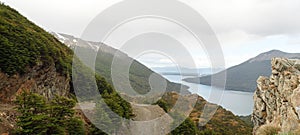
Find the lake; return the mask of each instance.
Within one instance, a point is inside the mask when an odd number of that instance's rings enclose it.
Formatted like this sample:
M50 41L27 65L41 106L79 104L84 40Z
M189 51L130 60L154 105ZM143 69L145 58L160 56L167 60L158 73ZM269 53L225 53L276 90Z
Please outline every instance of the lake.
M190 83L182 81L182 79L187 78L192 76L181 77L180 75L163 75L164 77L173 82L180 83L189 86L189 91L194 94L197 94L205 99L210 102L213 103L217 104L228 110L232 112L236 115L245 116L245 115L249 115L252 113L254 104L253 99L253 93L228 90L222 91L223 90L217 88L213 88L213 90L211 86L209 86L198 84ZM216 98L216 97L220 97L221 98Z

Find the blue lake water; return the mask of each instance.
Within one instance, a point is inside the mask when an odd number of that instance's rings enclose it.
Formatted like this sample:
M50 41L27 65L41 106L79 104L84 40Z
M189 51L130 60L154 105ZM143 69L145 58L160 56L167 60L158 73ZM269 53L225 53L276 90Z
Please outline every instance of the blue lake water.
M252 113L254 101L253 103L253 93L236 91L227 90L223 91L223 90L217 88L213 88L210 86L202 85L200 84L188 83L181 80L185 78L178 75L162 75L165 77L170 81L180 83L186 85L190 87L189 91L194 94L198 94L199 95L208 101L219 105L228 110L232 112L236 115L243 115L241 116L249 115Z

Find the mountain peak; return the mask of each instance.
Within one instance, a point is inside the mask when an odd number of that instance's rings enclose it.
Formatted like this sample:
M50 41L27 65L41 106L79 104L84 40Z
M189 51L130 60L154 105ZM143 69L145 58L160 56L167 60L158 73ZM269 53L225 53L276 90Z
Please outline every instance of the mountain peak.
M275 49L267 52L264 53L287 53L280 50Z
M275 57L279 57L292 58L299 58L300 54L300 53L290 53L284 52L280 50L273 50L266 52L259 55L249 60L249 64L250 63L257 61L261 61L270 60Z

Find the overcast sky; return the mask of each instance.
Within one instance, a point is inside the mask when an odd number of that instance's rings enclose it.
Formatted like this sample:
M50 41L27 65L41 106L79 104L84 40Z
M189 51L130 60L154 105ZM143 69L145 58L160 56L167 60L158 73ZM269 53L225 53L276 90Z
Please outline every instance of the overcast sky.
M221 45L225 56L226 68L240 63L263 52L275 49L290 52L299 53L300 47L300 1L298 0L181 0L199 12L207 21L211 26L216 34ZM118 0L0 0L19 11L22 14L35 23L47 30L57 32L69 34L80 37L83 31L96 15L107 8L120 1ZM158 56L148 55L141 59L147 66L164 66L169 64L168 58ZM209 63L203 52L194 52L197 66L202 67L208 67Z

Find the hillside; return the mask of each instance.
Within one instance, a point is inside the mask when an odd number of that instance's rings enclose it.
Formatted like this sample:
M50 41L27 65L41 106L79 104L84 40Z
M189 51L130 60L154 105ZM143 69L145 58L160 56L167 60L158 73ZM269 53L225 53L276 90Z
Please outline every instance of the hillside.
M52 101L57 96L64 98L72 98L74 93L73 82L83 82L89 80L91 80L94 74L89 68L84 65L75 57L74 59L77 65L74 69L75 76L71 77L72 73L73 51L58 40L53 36L24 17L15 10L3 4L0 4L0 57L1 55L0 64L0 134L10 132L17 129L22 130L21 128L17 127L21 113L16 111L14 106L19 105L15 103L17 95L24 92L34 93L33 96L34 97L43 103ZM124 118L129 118L132 116L132 112L130 104L121 98L111 86L106 82L104 78L96 74L96 82L98 90L101 94L105 94L103 97L112 110ZM89 91L92 86L86 83L81 83L79 89L90 98L97 96L94 92ZM37 120L44 117L41 117L39 113L28 118L31 122L24 124L31 125ZM55 124L43 125L43 129L55 125ZM86 131L89 131L90 125L86 125ZM53 114L52 118L60 117ZM89 99L81 99L85 101ZM30 108L30 110L35 108ZM63 108L64 106L59 107Z
M73 53L70 49L61 43L51 35L22 16L16 11L4 5L1 5L0 12L0 46L0 77L1 81L0 86L0 101L5 101L9 102L13 97L16 92L22 90L23 88L42 93L49 98L53 97L53 93L66 96L68 94L70 87L70 76Z
M149 82L149 77L154 74L160 78L167 81L167 91L179 91L182 85L168 81L160 75L156 73L144 65L130 57L126 54L120 51L102 43L92 42L83 40L66 34L52 33L53 35L68 46L73 49L80 50L81 53L79 54L81 59L88 59L88 57L96 57L95 68L96 72L105 77L106 80L112 84L111 75L111 67L114 56L116 59L120 59L124 64L132 62L131 66L129 70L129 76L130 84L135 91L141 94L148 93L151 89ZM189 92L187 91L188 87L183 85L183 91L180 93L184 93L188 94ZM124 87L129 85L124 82L120 82ZM97 54L97 56L86 55L88 54ZM88 65L94 65L89 63L85 63ZM123 77L123 75L119 74L119 77ZM92 61L84 60L90 62Z
M204 106L209 107L207 108L211 107L218 106L217 105L209 103L201 97L197 95L181 95L181 96L176 93L172 92L169 92L164 95L161 100L160 100L156 103L161 106L165 111L170 112L174 111L174 106L176 102L179 98L181 100L185 100L184 102L194 103L189 101L191 99L195 99L197 100L190 114L189 115L189 119L193 121L194 125L197 129L200 135L204 134L223 135L250 135L252 134L252 130L251 125L249 125L242 120L240 119L231 112L226 110L223 108L219 106L218 107L215 113L207 124L203 126L200 126L199 124L203 118L202 116L202 119L200 117L203 112ZM187 110L183 108L187 107L188 106L181 106L181 108L175 108L181 110ZM191 103L190 106L191 108Z
M86 41L69 35L63 34L52 33L62 42L67 44L70 48L77 49L81 49L89 51L98 50L96 62L96 71L110 80L110 67L114 54L119 51L104 44ZM251 127L245 123L236 116L229 111L227 111L223 108L219 108L217 113L209 123L209 124L204 127L197 129L202 134L215 131L214 134L222 134L228 135L232 133L243 134L251 134ZM133 76L131 83L136 90L143 89L138 92L142 93L149 90L148 78L150 74L154 73L154 72L135 60L133 60L134 62L131 68L130 74ZM133 120L140 120L151 119L156 118L162 115L160 109L155 106L147 105L132 104L133 108L133 111L136 116ZM204 105L207 101L200 97L198 97L199 104L197 104L197 109L195 109L191 115L191 119L195 120L195 123L199 120L198 118ZM146 100L142 97L128 97L128 95L123 95L122 97L130 100L136 103L152 103L156 99ZM178 91L180 85L174 83L168 82L169 84L168 91ZM117 58L123 59L125 62L133 59L124 53L118 52ZM164 101L168 104L171 104L178 99L178 94L171 92L177 96L170 96L169 100ZM167 131L166 124L157 130L153 130L152 132L163 132ZM182 129L178 128L179 132L192 129L192 127L186 127ZM131 124L130 129L135 129L142 125ZM165 122L169 123L173 119L170 119L168 115L164 115L167 117ZM168 97L168 93L162 98ZM158 126L148 125L151 127L156 127ZM189 97L193 95L187 95L185 96ZM197 124L193 125L197 128ZM161 107L165 109L162 105Z
M140 106L134 104L134 108L126 101L120 97L116 91L104 78L109 78L109 68L103 68L100 67L110 63L105 60L112 58L111 51L115 49L104 49L104 53L97 56L99 66L103 71L96 69L99 74L95 74L90 68L84 65L77 57L73 57L73 51L63 44L53 36L34 24L14 10L7 6L0 4L0 32L1 36L0 41L1 68L0 73L0 134L5 133L11 133L15 131L23 134L27 132L35 134L42 129L42 134L53 133L64 134L62 133L70 134L71 131L78 130L78 128L64 128L69 126L82 127L79 123L85 123L85 134L101 134L105 134L88 121L78 106L75 106L74 96L75 88L79 90L80 94L85 95L78 100L88 103L100 95L91 90L95 89L99 91L108 107L104 108L102 102L91 103L96 108L90 113L94 114L95 122L106 122L112 134L123 133L122 131L116 129L122 128L121 123L113 125L112 121L118 119L107 119L114 114L105 110L111 110L123 118L137 120L142 119L144 115L146 119L158 116L165 112L155 104L148 107ZM131 70L132 84L136 85L135 89L141 93L147 93L150 89L148 82L149 75L155 73L136 61ZM223 123L219 126L219 121L228 120L231 122L242 124L239 119L230 112L226 112L215 118L216 122L211 123L212 127L208 128L211 131L215 129L219 135L225 130L218 130L229 124ZM180 84L168 82L168 91L178 91ZM195 129L195 124L193 128L189 126L177 129L177 131L182 132ZM158 111L150 117L144 113L154 109ZM62 119L68 119L72 118L72 122L65 123ZM125 56L125 62L132 59ZM75 64L75 68L71 69L71 64ZM121 54L120 59L126 54ZM200 110L195 110L198 115ZM73 115L76 114L81 120ZM68 114L61 116L61 113ZM83 132L75 134L84 134ZM202 103L206 102L202 99ZM74 82L78 83L75 86ZM172 97L172 100L177 97ZM135 118L133 113L136 113ZM243 130L236 130L238 132ZM93 79L95 75L95 81ZM167 103L173 103L168 101ZM97 84L90 83L94 82ZM20 109L15 108L16 106Z
M292 54L294 53L288 53L277 50L271 50L273 51L266 52L259 55L243 63L233 67L221 72L222 73L226 72L227 76L226 81L226 89L229 90L243 91L250 92L254 92L256 88L256 79L260 76L267 76L271 75L271 65L271 61L270 60L274 57L295 58L300 58L300 54L298 53ZM211 75L202 77L194 78L189 78L183 80L189 82L194 83L198 83L206 85L211 85ZM222 74L219 73L215 73L217 74L212 74L217 77Z

